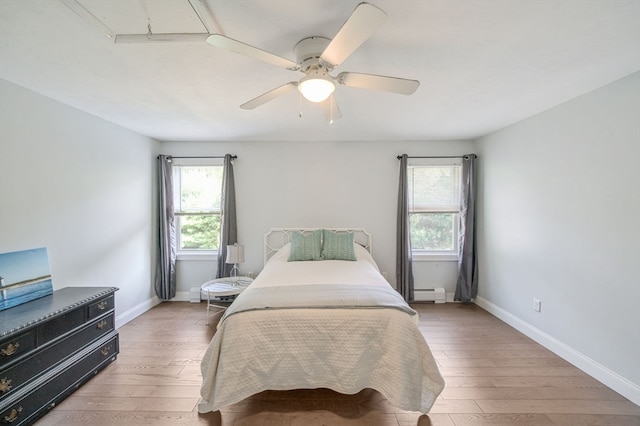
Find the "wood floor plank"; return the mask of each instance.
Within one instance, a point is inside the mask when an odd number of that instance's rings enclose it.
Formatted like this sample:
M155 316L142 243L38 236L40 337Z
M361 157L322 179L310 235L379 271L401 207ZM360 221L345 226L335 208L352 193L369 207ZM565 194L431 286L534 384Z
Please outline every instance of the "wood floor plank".
M443 375L448 376L468 376L501 377L506 376L510 377L527 376L577 377L583 377L584 373L575 369L574 367L477 367L442 367L440 370Z
M576 400L561 399L559 400L542 400L538 399L516 400L511 399L499 400L483 400L479 399L475 401L482 409L486 413L553 413L576 414L586 414L625 415L640 416L640 407L628 401Z
M496 367L495 360L487 359L471 359L467 358L457 359L453 359L442 357L437 359L437 362L441 371L445 368L451 368L474 367Z
M118 365L159 365L157 366L166 365L173 365L175 359L169 358L165 356L145 356L137 355L139 356L130 355L126 349L127 348L121 348L121 352L118 357Z
M109 374L134 374L157 375L169 375L171 376L180 374L185 367L181 365L153 365L131 364L123 364L117 363L113 368L109 370Z
M430 340L429 345L433 350L452 351L511 351L540 351L541 349L540 345L533 343L488 343L484 342L478 343L432 343ZM548 352L545 348L543 351Z
M37 422L38 426L122 426L140 426L144 425L163 426L232 426L235 422L236 413L222 413L218 412L201 415L195 412L178 412L164 411L160 412L144 411L68 411L54 410Z
M539 400L558 400L563 399L578 400L582 399L587 400L611 400L624 401L623 397L610 389L606 388L578 388L556 387L542 387L500 388L492 387L484 388L476 387L472 388L466 387L447 387L440 396L444 399L462 399L485 400L508 400L512 399Z
M110 386L133 385L175 386L197 386L201 385L201 379L195 376L190 377L175 375L174 376L168 375L158 376L139 374L110 374L105 376L103 384Z
M430 412L433 413L445 413L449 414L454 413L481 413L483 412L481 408L475 400L446 400L439 397L434 404Z
M167 358L174 358L183 357L194 358L192 357L200 358L204 354L204 350L198 349L183 349L176 348L172 349L166 349L162 351L163 355ZM126 354L130 356L134 356L143 357L148 356L152 353L158 353L146 348L126 348L121 347L120 350Z
M448 358L485 358L494 359L514 358L518 359L525 358L554 358L557 356L548 351L544 350L527 351L509 350L445 350L444 353Z
M599 388L604 387L604 385L591 377L585 375L583 376L567 377L533 376L527 377L523 376L513 377L491 377L492 386L501 387L559 387L582 388Z
M573 414L546 414L553 421L555 425L574 426L636 426L640 425L640 419L638 416L620 415L607 415Z

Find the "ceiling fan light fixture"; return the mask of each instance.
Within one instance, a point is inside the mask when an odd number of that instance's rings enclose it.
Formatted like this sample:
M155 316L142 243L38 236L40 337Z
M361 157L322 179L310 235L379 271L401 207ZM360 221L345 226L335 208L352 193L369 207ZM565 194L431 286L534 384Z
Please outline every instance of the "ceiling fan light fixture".
M299 83L298 88L301 94L308 100L312 102L321 102L327 99L335 90L335 84L331 79L323 76L314 75L304 77Z

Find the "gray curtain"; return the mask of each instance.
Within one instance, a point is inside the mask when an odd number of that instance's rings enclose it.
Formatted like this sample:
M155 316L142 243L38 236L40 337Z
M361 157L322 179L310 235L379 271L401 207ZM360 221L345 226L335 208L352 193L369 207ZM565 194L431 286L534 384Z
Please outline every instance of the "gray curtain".
M222 187L221 216L220 242L218 256L217 278L227 277L231 275L232 264L226 264L227 245L232 245L237 242L237 232L236 209L235 188L233 166L232 162L234 157L230 154L226 154L224 160L224 166Z
M477 156L474 153L463 157L462 164L462 181L460 211L459 219L460 225L458 263L458 273L457 282L454 300L467 303L472 301L477 295L478 280L478 272L476 242L476 192L475 165Z
M414 297L414 279L412 269L412 260L410 234L409 213L408 183L407 176L407 168L408 156L404 154L399 157L400 161L400 171L398 197L397 218L397 239L396 262L396 275L397 289L406 301L413 301Z
M158 158L158 214L159 236L159 247L156 276L155 279L155 291L158 297L164 301L172 299L176 294L176 235L174 217L173 180L173 175L171 157L169 156L160 155Z

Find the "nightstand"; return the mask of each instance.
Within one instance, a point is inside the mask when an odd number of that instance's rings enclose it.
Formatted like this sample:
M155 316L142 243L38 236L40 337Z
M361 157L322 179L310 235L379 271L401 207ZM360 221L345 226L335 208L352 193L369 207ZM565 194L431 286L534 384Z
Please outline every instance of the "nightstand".
M226 310L227 306L214 303L215 302L232 302L235 297L241 293L253 282L253 278L243 277L225 277L208 281L201 286L201 290L207 294L207 325L209 325L209 315L211 308L217 308L218 310L214 315L224 312Z

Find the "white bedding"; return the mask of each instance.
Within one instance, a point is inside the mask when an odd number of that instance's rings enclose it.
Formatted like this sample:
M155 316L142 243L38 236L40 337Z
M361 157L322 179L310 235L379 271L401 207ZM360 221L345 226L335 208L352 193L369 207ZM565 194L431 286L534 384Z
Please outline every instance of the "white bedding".
M347 394L354 394L366 388L378 390L394 405L404 410L428 412L445 385L430 351L417 325L417 316L395 309L295 309L255 310L234 314L220 322L216 333L203 358L201 366L203 380L198 410L202 413L217 410L265 390L280 390L326 388ZM371 286L389 286L367 251L356 244L357 261L325 261L287 262L289 246L285 246L270 260L251 286L257 288L289 285L356 284Z

